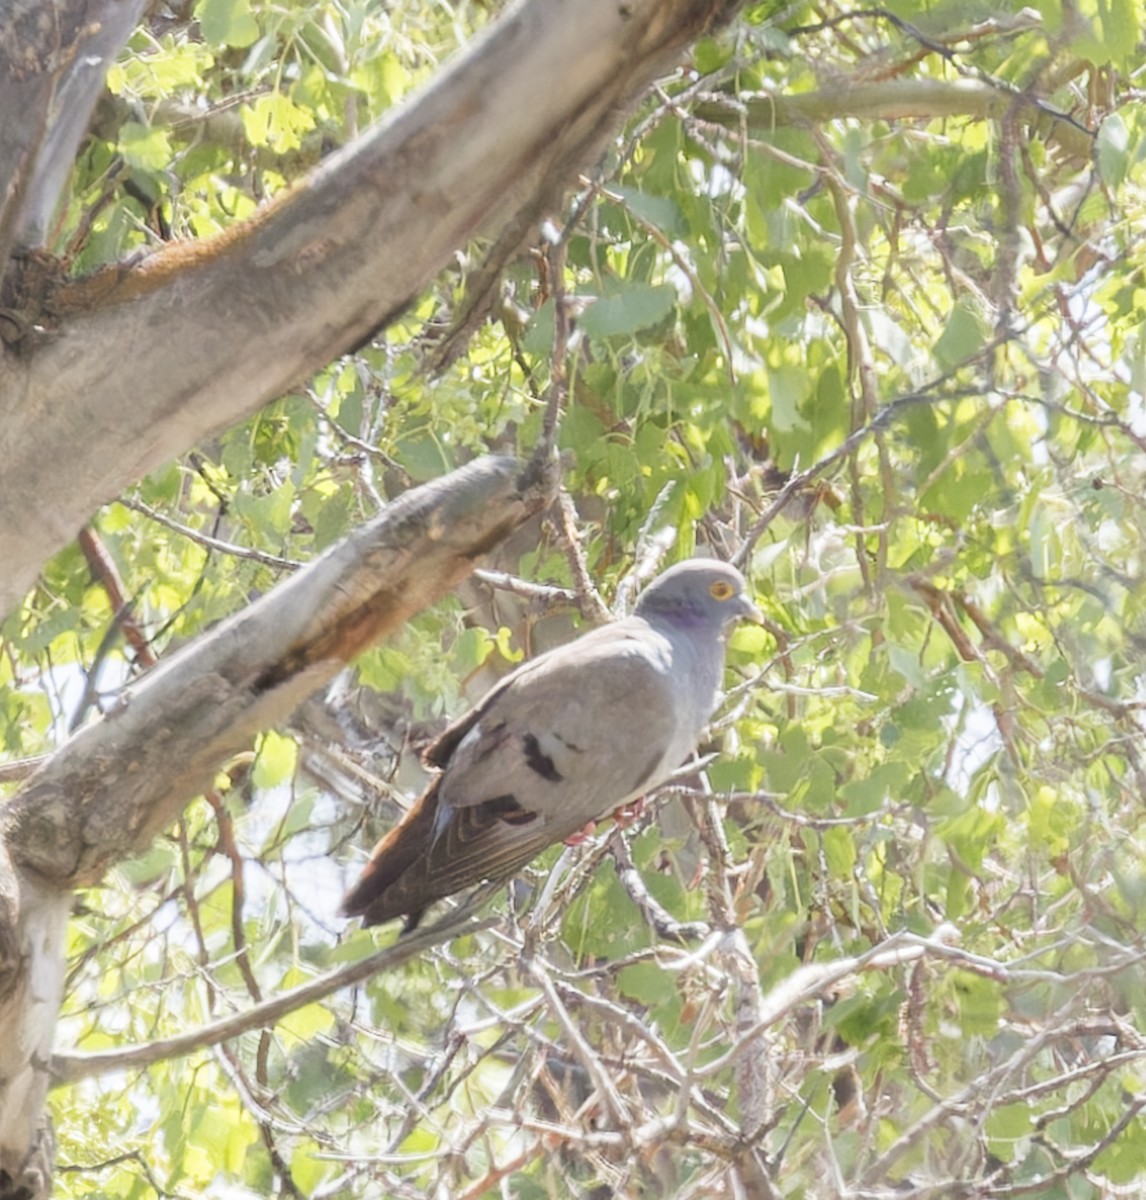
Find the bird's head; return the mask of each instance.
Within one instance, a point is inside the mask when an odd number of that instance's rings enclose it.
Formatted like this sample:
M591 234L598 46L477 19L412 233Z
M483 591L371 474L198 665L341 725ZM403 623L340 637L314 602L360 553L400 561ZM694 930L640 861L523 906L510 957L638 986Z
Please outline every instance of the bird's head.
M635 613L647 619L657 617L685 627L711 627L719 631L732 621L743 618L762 624L763 616L748 594L746 581L736 568L714 559L694 559L677 564L664 572L648 586L637 602Z

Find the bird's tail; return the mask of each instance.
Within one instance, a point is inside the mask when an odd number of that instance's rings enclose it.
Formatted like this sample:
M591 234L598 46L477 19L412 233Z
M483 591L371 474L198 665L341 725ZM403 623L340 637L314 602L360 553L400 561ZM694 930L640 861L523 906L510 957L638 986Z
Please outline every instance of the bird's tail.
M400 823L388 832L375 846L366 865L355 883L342 899L341 912L346 917L362 916L366 925L376 924L406 914L410 929L416 924L421 908L411 910L408 889L398 886L402 877L417 863L428 856L436 836L438 778L434 778Z

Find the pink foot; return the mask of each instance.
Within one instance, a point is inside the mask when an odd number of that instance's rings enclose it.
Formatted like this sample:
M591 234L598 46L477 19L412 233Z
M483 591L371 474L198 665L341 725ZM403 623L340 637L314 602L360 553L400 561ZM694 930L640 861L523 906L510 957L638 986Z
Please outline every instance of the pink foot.
M578 830L564 839L564 844L568 846L577 846L582 844L592 836L596 827L596 821L591 820Z
M645 812L647 805L647 800L643 795L626 804L617 808L612 815L615 822L620 828L626 828L635 823Z

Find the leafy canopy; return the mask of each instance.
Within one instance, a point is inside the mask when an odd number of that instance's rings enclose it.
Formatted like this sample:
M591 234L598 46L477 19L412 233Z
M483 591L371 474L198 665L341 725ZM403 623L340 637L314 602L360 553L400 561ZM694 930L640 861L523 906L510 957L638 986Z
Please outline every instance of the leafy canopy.
M952 1194L1099 1197L1146 1171L1142 993L1146 466L1143 136L1141 1L985 5L903 2L883 10L752 4L647 99L529 253L512 262L463 354L444 362L442 333L466 311L486 246L477 242L372 344L103 509L93 527L121 572L135 624L160 657L324 549L400 491L489 449L531 450L554 374L569 378L560 436L572 509L505 550L494 565L534 583L579 587L576 560L609 601L642 551L743 553L770 627L733 636L727 704L714 728L720 756L654 817L575 856L551 854L493 908L499 923L225 1045L73 1085L55 1093L62 1195L583 1196L718 1195L755 1145L775 1163L778 1195L825 1196L829 1178L865 1195ZM263 738L168 834L81 899L59 1045L86 1051L150 1042L212 1021L368 952L376 938L334 918L340 885L419 783L410 746L521 655L567 633L569 615L478 584L365 655L334 702ZM119 59L75 174L57 243L84 270L167 236L211 237L244 216L410 93L497 13L479 4L198 0L190 19L157 13ZM114 631L109 594L76 547L60 554L4 633L0 727L10 757L41 752L139 668L138 651ZM792 973L863 955L897 930L925 939L926 953L856 970L745 1036ZM600 1070L612 1081L626 1116L589 1104Z

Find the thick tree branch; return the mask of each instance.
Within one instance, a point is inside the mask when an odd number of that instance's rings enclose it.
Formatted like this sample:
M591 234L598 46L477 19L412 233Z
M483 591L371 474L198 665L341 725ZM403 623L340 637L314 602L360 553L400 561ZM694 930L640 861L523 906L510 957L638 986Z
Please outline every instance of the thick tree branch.
M738 130L746 117L749 131L759 136L773 129L847 119L880 120L959 118L984 119L1000 117L1016 105L1033 132L1059 144L1066 153L1088 161L1093 150L1093 135L1068 114L1057 112L1033 96L1017 94L979 79L963 78L952 80L909 78L856 84L843 79L812 92L795 95L760 95L743 105L712 98L691 105L692 115L709 122Z
M328 159L304 183L246 223L207 243L173 244L131 266L116 267L48 295L40 322L48 332L24 339L9 357L0 396L0 560L7 566L0 587L0 615L20 598L47 557L68 542L96 505L202 438L237 421L378 330L413 298L477 229L495 236L524 210L539 212L598 150L633 97L693 39L736 7L728 0L582 0L529 0L509 12L432 83L368 133Z
M14 864L66 890L96 881L114 861L139 849L174 819L185 803L208 786L221 761L246 748L255 733L277 723L370 643L385 636L468 574L479 557L548 501L552 480L524 478L520 462L490 457L403 496L379 517L254 604L171 657L121 695L118 708L68 741L0 812L0 829Z
M386 635L473 570L474 561L549 501L556 487L551 472L506 458L486 458L403 496L372 522L239 614L176 653L122 694L118 708L65 743L0 811L0 1146L0 1200L46 1196L50 1186L31 1149L43 1142L42 1108L48 1085L48 1063L63 985L63 944L73 887L96 881L113 862L141 848L207 785L221 762L249 745L252 734L277 722L371 642Z

